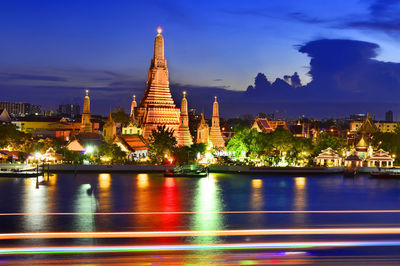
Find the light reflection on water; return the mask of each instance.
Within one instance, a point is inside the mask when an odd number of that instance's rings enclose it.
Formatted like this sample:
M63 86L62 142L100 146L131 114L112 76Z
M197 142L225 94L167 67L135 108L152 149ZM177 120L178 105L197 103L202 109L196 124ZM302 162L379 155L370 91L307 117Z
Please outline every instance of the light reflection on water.
M146 214L140 215L110 216L79 215L61 216L43 216L39 215L3 218L0 223L3 232L8 230L21 232L50 231L90 231L121 230L211 230L243 228L263 228L308 226L339 223L360 224L367 220L372 224L384 221L388 224L395 224L399 215L391 214L368 216L347 214L346 218L337 219L334 215L315 215L304 213L298 213L287 215L280 215L257 213L244 215L215 213L219 211L297 210L295 211L313 210L399 209L400 182L396 180L377 180L362 176L354 179L345 179L341 176L285 177L263 177L227 174L211 174L209 178L165 178L159 174L84 174L75 176L68 174L51 175L48 181L41 183L37 190L35 179L0 179L0 212L76 212L81 213L104 212L175 212L170 214L156 215ZM218 243L221 238L214 236L192 239L196 243L207 241ZM195 212L191 214L184 214L180 212Z

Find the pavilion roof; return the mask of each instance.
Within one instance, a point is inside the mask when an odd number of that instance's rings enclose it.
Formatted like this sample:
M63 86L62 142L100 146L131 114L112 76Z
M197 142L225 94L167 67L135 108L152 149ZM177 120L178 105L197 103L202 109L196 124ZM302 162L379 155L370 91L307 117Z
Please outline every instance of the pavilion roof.
M134 151L144 150L148 150L148 147L146 142L144 138L140 135L122 135L124 136L120 136L119 139L124 146L129 150Z
M383 149L379 149L378 151L373 152L372 156L367 160L372 161L394 161L394 159L390 156L389 152L384 151Z
M321 152L316 158L315 156L315 160L318 159L331 160L340 159L340 156L336 151L329 147L329 148L326 149L321 151Z
M343 160L348 161L362 161L362 160L358 155L354 154L348 156Z

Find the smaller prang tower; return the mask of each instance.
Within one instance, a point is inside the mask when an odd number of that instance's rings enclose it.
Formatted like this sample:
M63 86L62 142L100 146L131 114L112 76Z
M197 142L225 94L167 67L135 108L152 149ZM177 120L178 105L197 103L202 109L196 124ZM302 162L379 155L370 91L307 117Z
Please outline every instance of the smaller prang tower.
M225 148L225 142L222 136L221 130L220 128L219 109L219 105L217 100L217 96L214 96L215 100L213 104L213 108L212 123L210 131L210 140L213 146L217 148L221 149Z
M183 97L181 103L180 121L180 125L178 129L177 130L177 145L180 146L191 146L193 143L192 137L189 130L189 126L188 107L188 103L186 97L186 93L187 92L183 91Z
M89 91L87 90L86 89L86 94L84 100L82 116L81 123L80 133L90 133L92 132L91 121L90 123L91 118L90 109L90 99L88 95Z

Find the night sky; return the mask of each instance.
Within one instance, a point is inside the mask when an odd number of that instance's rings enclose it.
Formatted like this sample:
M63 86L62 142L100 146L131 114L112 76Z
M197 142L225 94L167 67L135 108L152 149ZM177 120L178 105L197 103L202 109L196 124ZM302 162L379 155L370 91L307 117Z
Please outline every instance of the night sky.
M45 109L57 107L61 103L82 103L85 88L90 89L92 113L105 114L113 107L122 106L127 110L133 93L140 99L145 89L145 81L153 50L153 44L157 26L162 25L170 77L171 87L176 103L180 106L181 90L188 90L189 107L211 114L213 95L220 96L221 116L234 117L242 114L271 113L278 109L283 116L292 117L303 115L319 118L328 116L343 117L353 113L376 113L377 118L383 118L386 110L393 109L395 118L400 119L400 15L400 0L340 0L332 1L310 0L228 1L165 1L35 0L1 0L0 5L0 101L23 101L41 104Z

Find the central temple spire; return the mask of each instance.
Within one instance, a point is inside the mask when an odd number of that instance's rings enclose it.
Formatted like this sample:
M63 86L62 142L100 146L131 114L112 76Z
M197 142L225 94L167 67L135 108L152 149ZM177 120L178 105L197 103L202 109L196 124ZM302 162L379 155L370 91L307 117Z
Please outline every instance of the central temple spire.
M161 27L157 31L158 33L155 38L154 45L154 55L151 61L150 68L148 73L147 84L145 94L135 112L138 121L143 127L143 135L145 139L148 139L153 129L157 130L157 127L165 125L176 131L180 124L180 110L176 106L172 97L169 86L169 76L167 62L164 56L164 39L161 33Z

